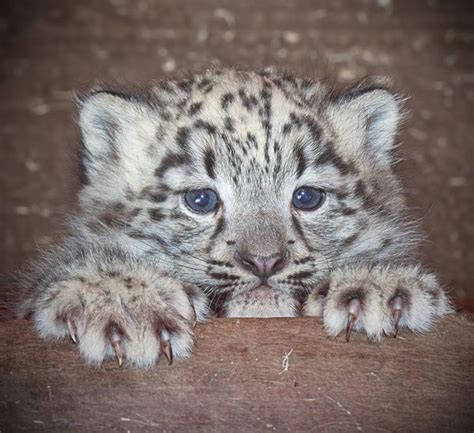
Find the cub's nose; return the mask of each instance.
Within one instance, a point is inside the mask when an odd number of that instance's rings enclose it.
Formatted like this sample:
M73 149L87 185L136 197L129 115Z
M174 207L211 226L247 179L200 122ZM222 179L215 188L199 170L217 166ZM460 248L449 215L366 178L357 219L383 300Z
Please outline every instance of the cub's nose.
M238 265L243 269L248 271L261 278L263 283L265 284L268 277L280 271L286 267L288 260L288 255L286 251L262 257L263 256L257 256L249 253L245 253L237 251L235 254L235 259Z

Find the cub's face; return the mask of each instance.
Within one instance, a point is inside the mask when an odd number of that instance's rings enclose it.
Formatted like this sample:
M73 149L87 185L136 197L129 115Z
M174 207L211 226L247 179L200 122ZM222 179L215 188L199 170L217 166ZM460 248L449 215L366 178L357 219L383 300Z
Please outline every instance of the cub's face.
M105 91L92 92L81 104L80 121L84 144L83 155L86 179L80 198L86 221L86 235L115 239L137 254L146 254L155 259L157 267L181 280L201 287L226 315L292 315L300 299L312 286L321 285L331 269L358 260L378 260L405 254L409 229L402 219L403 203L399 186L391 167L391 155L399 114L396 97L376 82L360 84L338 96L331 95L320 83L301 80L273 72L257 73L226 70L209 72L186 81L160 84L145 96L127 95Z

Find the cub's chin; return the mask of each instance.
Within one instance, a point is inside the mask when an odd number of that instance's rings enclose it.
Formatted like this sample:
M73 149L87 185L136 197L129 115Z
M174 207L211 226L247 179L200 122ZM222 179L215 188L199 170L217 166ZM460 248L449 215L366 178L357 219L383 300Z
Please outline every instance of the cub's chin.
M250 317L259 318L282 317L293 317L297 316L297 301L291 295L271 287L265 285L261 285L255 288L246 288L240 289L230 294L225 301L222 311L222 317Z

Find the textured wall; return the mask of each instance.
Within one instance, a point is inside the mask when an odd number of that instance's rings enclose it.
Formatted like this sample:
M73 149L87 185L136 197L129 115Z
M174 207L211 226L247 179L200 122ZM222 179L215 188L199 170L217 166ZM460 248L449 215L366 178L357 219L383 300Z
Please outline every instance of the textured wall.
M1 239L0 272L11 272L31 255L36 247L50 243L59 232L61 219L72 207L77 184L73 174L76 169L75 150L78 142L72 93L86 88L98 81L141 83L201 70L211 65L257 68L272 64L310 76L332 75L343 83L370 73L387 74L395 78L398 88L411 97L406 104L412 113L400 135L402 162L399 167L404 177L414 215L423 220L428 237L423 249L428 264L438 270L461 304L474 308L474 252L473 193L474 134L472 109L474 98L474 3L470 1L344 1L248 0L230 1L122 0L73 2L58 0L33 1L2 2L0 25L0 113Z

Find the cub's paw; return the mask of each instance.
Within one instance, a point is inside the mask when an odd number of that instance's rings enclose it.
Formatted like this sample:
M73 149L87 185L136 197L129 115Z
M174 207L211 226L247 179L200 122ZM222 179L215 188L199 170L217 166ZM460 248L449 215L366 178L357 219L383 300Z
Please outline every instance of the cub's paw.
M371 267L350 267L336 270L331 275L328 285L314 290L309 296L305 306L305 315L322 315L325 329L329 335L336 336L345 331L348 342L352 332L364 332L370 340L380 341L384 335L397 336L399 328L407 328L416 333L421 333L430 330L436 319L452 311L449 301L434 275L423 271L417 266L375 266Z
M89 364L100 364L105 358L116 357L119 365L124 361L138 367L148 367L154 365L162 355L171 363L174 357L184 357L190 354L194 341L192 329L197 320L203 320L207 312L206 298L199 289L184 285L172 278L147 275L137 276L118 271L107 271L107 277L94 275L81 275L49 286L34 302L32 318L41 336L48 338L61 338L69 335Z

